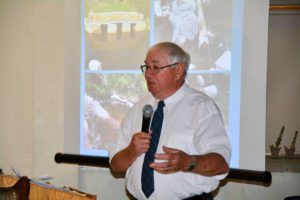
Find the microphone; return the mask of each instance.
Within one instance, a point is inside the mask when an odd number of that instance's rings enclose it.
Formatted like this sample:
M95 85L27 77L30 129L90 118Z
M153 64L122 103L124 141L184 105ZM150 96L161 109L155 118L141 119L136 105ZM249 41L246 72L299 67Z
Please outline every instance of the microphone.
M142 129L141 131L144 132L148 133L149 131L150 123L153 112L153 109L151 105L147 104L143 107L143 114Z

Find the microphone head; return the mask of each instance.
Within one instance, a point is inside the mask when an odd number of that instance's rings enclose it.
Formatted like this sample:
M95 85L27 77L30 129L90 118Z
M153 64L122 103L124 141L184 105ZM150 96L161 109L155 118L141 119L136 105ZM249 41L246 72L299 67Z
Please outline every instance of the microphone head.
M153 113L153 107L151 105L147 104L143 107L143 116L148 117L146 118L151 118Z

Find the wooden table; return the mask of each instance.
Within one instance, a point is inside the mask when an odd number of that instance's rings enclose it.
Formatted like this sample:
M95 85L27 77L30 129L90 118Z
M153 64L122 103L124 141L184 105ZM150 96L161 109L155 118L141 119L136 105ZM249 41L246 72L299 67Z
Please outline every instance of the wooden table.
M35 183L31 181L30 184L30 197L29 195L30 200L82 200L96 200L98 196L89 194L76 192L77 191L66 191L58 188L46 187L42 185ZM18 178L14 176L8 175L0 175L0 187L9 187L15 184L18 180Z

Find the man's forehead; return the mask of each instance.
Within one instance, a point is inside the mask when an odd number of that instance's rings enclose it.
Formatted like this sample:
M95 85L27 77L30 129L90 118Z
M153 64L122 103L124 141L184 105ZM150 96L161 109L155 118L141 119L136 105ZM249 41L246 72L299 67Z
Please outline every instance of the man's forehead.
M147 59L143 62L147 65L151 64L152 65L156 65L160 63L160 61L158 60L153 60Z
M162 61L166 61L164 60L168 59L168 52L161 50L157 51L151 51L147 54L146 59L149 62L157 63Z

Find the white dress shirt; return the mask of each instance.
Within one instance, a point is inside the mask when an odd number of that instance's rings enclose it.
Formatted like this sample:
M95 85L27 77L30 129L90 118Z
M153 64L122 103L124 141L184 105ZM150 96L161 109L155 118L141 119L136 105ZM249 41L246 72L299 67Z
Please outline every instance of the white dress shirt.
M178 149L192 155L201 155L213 152L217 153L223 156L228 164L230 159L231 149L228 136L224 127L221 115L217 106L213 100L202 92L195 90L184 84L176 93L164 100L165 104L164 111L164 119L160 138L158 146L157 152L163 153L162 146ZM169 200L182 199L205 192L210 192L218 186L220 180L225 178L226 174L212 177L207 177L189 172L179 172L168 174L162 174L154 171L154 181L155 189L153 193L149 198L155 200ZM141 131L142 119L142 110L145 104L149 104L153 106L155 111L158 101L150 94L135 104L133 108L128 112L121 125L119 137L115 148L110 151L110 159L119 151L127 147L131 140L133 134ZM141 176L144 154L141 154L132 164L126 172L126 186L129 192L139 200L147 199L144 194L141 188Z

